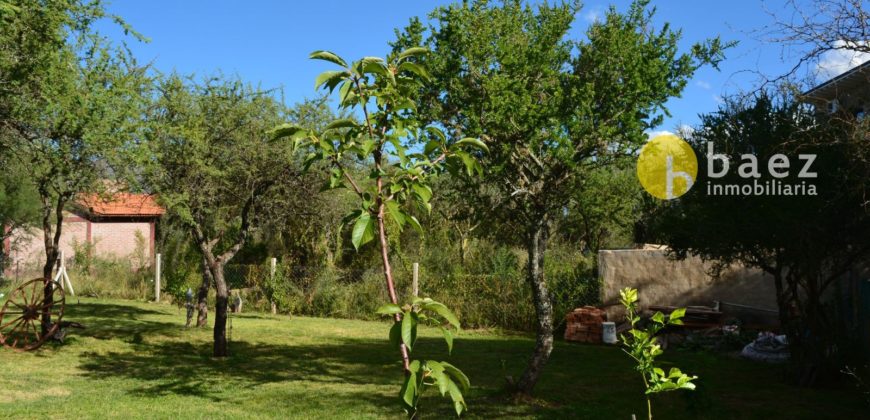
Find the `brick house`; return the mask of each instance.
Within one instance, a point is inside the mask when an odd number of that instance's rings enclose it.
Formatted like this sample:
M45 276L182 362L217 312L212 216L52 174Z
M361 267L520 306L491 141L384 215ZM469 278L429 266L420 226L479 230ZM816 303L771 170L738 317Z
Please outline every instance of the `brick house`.
M107 198L92 194L81 195L65 212L60 248L68 260L75 255L75 250L87 244L96 257L128 259L132 267L141 267L150 265L154 255L157 223L165 211L157 203L152 195L127 193L114 193ZM28 231L16 232L4 242L4 250L11 260L9 271L40 271L45 258L43 236L43 230L34 227Z

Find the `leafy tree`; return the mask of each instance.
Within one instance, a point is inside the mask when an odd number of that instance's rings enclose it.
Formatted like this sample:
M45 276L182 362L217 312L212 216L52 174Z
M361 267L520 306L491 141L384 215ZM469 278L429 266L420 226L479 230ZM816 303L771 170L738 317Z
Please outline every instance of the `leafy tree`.
M338 70L327 71L316 77L315 86L339 92L341 109L357 109L362 117L361 123L349 118L336 119L320 131L290 123L276 127L272 132L275 139L288 137L296 147L302 147L308 152L306 166L318 161L327 162L331 168L325 189L348 188L358 197L358 208L345 217L345 221L353 225L351 240L356 249L378 238L381 261L391 307L398 308L399 301L392 269L387 223L391 223L400 232L407 224L422 232L419 221L412 213L413 207L430 213L433 193L429 180L446 167L479 173L481 167L466 149L487 150L477 138L459 138L451 142L439 127L420 124L415 113L416 105L411 97L429 77L425 68L415 63L414 58L424 56L427 51L419 47L412 47L391 55L388 60L375 57L366 57L349 64L342 58L328 51L315 51L310 58L326 61L338 66ZM394 341L400 352L406 377L405 389L422 374L420 362L412 363L409 354L413 339L410 335L411 326L420 311L413 311L414 320L405 319L410 312L390 311L395 321L394 331L401 327L403 339ZM357 178L358 173L347 167L347 157L354 157L370 169L366 180ZM446 319L452 319L447 308L436 302L422 309L433 310ZM405 403L412 406L411 415L415 415L416 399L404 398ZM421 150L411 150L409 144L423 143ZM458 328L458 320L450 323ZM449 394L457 401L452 390Z
M532 289L537 321L537 343L526 370L515 385L519 393L530 394L553 348L553 310L544 274L545 254L554 219L577 195L572 193L592 172L636 151L646 140L645 130L659 124L667 111L663 105L670 98L679 95L694 72L702 65L718 63L725 47L718 38L693 45L690 53L678 53L679 33L666 24L657 29L651 21L655 10L647 7L649 1L635 1L624 14L611 7L603 20L590 25L583 40L571 40L566 37L580 9L579 2L534 6L515 0L507 0L498 5L480 0L437 8L431 15L433 23L425 42L434 54L419 60L430 69L434 82L420 91L420 118L443 125L454 137L479 136L492 151L481 158L486 169L482 183L471 181L468 195L489 217L509 226L528 253L527 282ZM423 38L423 26L414 20L394 44L396 50Z
M148 83L142 70L124 49L113 48L106 39L92 29L93 22L106 16L101 2L59 1L6 2L2 10L0 34L0 114L3 148L15 160L27 163L24 168L38 195L46 258L42 273L46 279L45 296L51 298L51 279L57 258L65 207L80 192L102 192L112 163L130 150L126 147L139 125L144 93ZM42 318L43 331L47 330L51 321L47 309ZM112 19L129 29L118 17Z
M161 202L187 229L201 253L205 279L214 285L216 292L216 312L214 326L214 357L227 357L226 327L229 292L223 268L246 243L252 231L269 212L270 196L278 185L291 184L298 171L288 164L293 154L288 147L269 141L266 131L281 121L284 107L267 93L255 89L235 79L211 78L198 85L173 74L159 83L160 94L152 108L149 127L146 133L144 170L147 187L158 194Z
M779 182L789 184L809 183L815 186L816 195L707 195L705 185L711 178L698 177L695 188L675 202L660 208L651 216L653 239L669 245L675 256L696 255L720 268L733 263L759 268L772 276L776 289L780 323L788 336L797 383L812 384L820 374L836 372L844 354L836 349L848 349L850 345L838 345L834 334L837 329L825 307L823 297L835 281L870 253L870 222L866 199L868 166L865 157L867 126L846 115L821 115L788 97L760 94L746 102L730 102L715 113L704 115L690 141L699 156L706 156L709 146L732 161L730 171L716 184L753 185L754 178L747 179L739 175L739 166L755 159L763 176L769 179L768 162L776 155L784 155L790 164L785 177L775 178ZM817 156L808 171L818 176L811 179L798 177L806 162L801 154ZM699 174L705 176L710 164L709 159L699 159Z

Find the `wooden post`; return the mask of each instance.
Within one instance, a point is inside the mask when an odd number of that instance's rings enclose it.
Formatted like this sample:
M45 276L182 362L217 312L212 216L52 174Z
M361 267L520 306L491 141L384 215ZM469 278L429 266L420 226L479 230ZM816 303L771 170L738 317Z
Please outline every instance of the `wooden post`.
M418 297L419 293L419 263L414 262L412 268L413 266L413 272L412 285L413 295L414 297Z
M154 283L155 291L155 302L158 303L160 302L161 286L161 253L157 253L155 261L155 279Z
M272 284L273 288L275 284L275 279L277 260L274 256L270 261L270 280ZM275 302L270 298L271 314L277 314L277 307Z

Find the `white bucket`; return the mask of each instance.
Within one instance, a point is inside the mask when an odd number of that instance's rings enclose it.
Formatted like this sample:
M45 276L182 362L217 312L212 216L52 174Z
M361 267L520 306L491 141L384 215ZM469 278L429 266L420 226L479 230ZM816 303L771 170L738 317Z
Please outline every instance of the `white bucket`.
M602 322L602 342L609 344L613 344L617 343L616 327L614 322Z

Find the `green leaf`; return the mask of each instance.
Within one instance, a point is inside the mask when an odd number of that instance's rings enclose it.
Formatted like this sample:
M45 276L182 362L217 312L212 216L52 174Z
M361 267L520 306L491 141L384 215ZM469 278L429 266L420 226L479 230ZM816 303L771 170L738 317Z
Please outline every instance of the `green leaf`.
M431 375L434 379L435 383L438 387L441 394L443 397L445 395L448 389L448 381L450 381L449 377L445 373L444 366L439 362L430 360L425 362L431 371Z
M448 308L444 304L437 302L433 302L423 305L424 309L435 312L447 321L451 325L460 330L460 323L458 317Z
M393 200L386 201L387 212L393 219L400 228L403 227L406 222L406 218L404 217L403 213L400 208L399 203Z
M484 142L477 138L463 138L455 143L456 146L463 145L470 145L478 149L483 150L488 152L489 150Z
M390 342L393 347L398 347L401 343L401 322L394 322L390 330L389 334Z
M451 364L447 362L440 362L444 367L446 372L458 382L463 392L466 392L470 387L470 382L465 374L460 370Z
M375 238L374 230L374 222L369 212L363 212L356 220L352 233L352 243L357 250L363 245Z
M427 185L415 183L411 185L413 190L416 194L424 203L429 202L433 194L431 187Z
M344 118L342 119L338 119L333 121L326 126L325 130L332 130L346 128L358 128L359 124L352 119L348 118Z
M406 219L409 224L421 235L424 233L421 225L416 217L412 215L407 215L406 213Z
M399 53L398 57L400 60L405 59L411 57L421 56L430 53L428 49L424 47L411 47Z
M668 319L669 323L674 323L674 321L678 321L684 317L685 316L686 308L677 308L671 312Z
M344 60L336 54L329 51L321 50L312 52L309 56L309 59L317 59L327 61L341 66L347 68L348 66Z
M383 305L376 310L376 314L387 315L391 315L396 314L402 312L402 310L398 305L391 303Z
M277 140L282 138L289 137L292 139L304 137L308 134L308 131L296 125L288 123L286 123L277 126L267 132L268 135L271 140Z
M454 403L454 407L456 412L459 417L463 410L467 409L464 399L462 395L462 391L458 388L456 383L454 381L448 380L447 385L448 389L447 391L451 398Z
M664 315L660 312L656 312L651 318L651 320L657 323L662 324L664 323Z
M448 355L452 354L453 340L453 336L452 332L448 329L443 327L439 327L440 332L441 331L448 346Z
M402 319L402 341L406 346L410 353L417 336L417 325L416 314L410 311L406 311Z
M398 66L398 71L403 72L408 72L412 73L416 75L425 81L431 81L431 76L426 69L418 64L410 62L404 62Z
M402 388L400 391L400 395L404 402L411 408L415 408L416 397L418 392L417 387L417 376L419 368L419 361L411 361L410 371L406 378Z
M349 76L349 72L342 70L337 71L326 71L317 76L315 83L315 90L321 87L321 85L324 85L332 92L337 85L346 77Z

